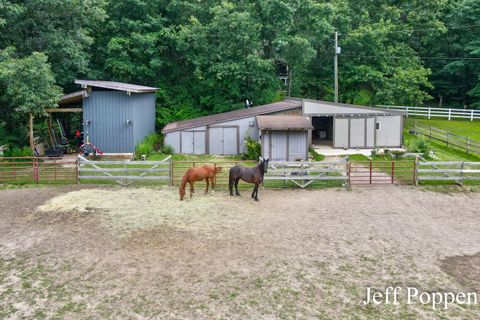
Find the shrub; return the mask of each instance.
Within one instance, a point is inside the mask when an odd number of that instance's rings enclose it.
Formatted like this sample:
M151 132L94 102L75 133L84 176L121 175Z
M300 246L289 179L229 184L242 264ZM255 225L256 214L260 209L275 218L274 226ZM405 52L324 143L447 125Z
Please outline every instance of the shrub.
M174 153L174 150L172 146L170 145L164 145L161 149L161 153L166 154L170 154L170 155Z
M430 157L431 152L432 150L430 146L425 140L419 139L418 140L414 140L410 142L410 143L407 147L410 152L414 153L418 153L422 154L422 156L426 158Z
M29 147L26 146L22 148L16 147L11 148L4 151L4 157L29 157L33 156L33 152L31 151Z
M321 161L325 159L325 156L316 152L314 148L310 147L309 148L309 153L311 157L312 157L314 161Z
M160 134L152 133L144 138L144 140L136 146L135 156L137 160L138 159L143 155L149 156L159 149L161 146L163 138Z
M247 160L258 160L261 155L261 146L259 142L248 136L245 139L246 152L242 155L242 159Z

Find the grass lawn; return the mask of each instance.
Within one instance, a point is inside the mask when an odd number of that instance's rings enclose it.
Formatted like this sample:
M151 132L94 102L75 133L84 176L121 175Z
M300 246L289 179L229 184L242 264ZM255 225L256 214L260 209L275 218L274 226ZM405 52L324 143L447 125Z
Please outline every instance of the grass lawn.
M430 146L434 152L435 158L434 160L445 161L474 161L472 162L480 161L480 157L475 155L469 154L460 150L449 147L442 143L434 140L430 140L426 137L421 138L412 134L408 133L408 126L404 131L404 143L406 146L410 145L413 141L422 139L426 141Z
M415 121L421 124L434 127L441 129L446 130L452 133L468 137L475 140L480 141L480 121L458 120L432 120L416 118L406 118L405 127L413 127Z

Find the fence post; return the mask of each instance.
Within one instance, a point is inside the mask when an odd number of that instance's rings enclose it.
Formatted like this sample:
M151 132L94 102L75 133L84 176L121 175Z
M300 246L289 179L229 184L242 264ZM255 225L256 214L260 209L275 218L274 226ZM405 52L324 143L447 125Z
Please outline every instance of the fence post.
M461 178L460 182L463 187L464 181L464 161L462 161L461 164Z
M170 164L170 178L169 185L172 186L173 186L174 182L174 176L173 178L174 172L173 163L172 159L169 160Z
M448 109L448 120L451 120L451 109Z
M446 135L446 146L449 147L449 133L447 130Z
M391 173L392 173L391 178L391 182L393 185L394 181L394 176L395 172L394 171L394 167L395 161L392 161L392 166L391 170L392 168Z
M409 108L407 105L406 110L406 115L407 119L409 115L408 110L409 112Z
M418 160L419 160L417 155L415 158L413 174L413 179L415 186L418 186L418 167L419 165Z
M433 127L429 126L429 137L430 141L432 137L432 128Z
M429 106L428 111L428 119L431 119L431 109Z
M372 184L372 161L370 161L369 166L369 183Z
M474 109L472 109L471 112L470 120L473 121L474 119Z
M80 184L80 163L78 157L75 160L75 176L77 184Z
M470 145L470 141L469 137L466 137L466 151L467 155L469 153Z
M35 158L33 160L33 174L34 182L38 184L39 180L38 164L38 160L39 159Z
M347 171L347 175L348 179L347 182L349 188L351 185L351 162L349 161L348 160L346 164Z

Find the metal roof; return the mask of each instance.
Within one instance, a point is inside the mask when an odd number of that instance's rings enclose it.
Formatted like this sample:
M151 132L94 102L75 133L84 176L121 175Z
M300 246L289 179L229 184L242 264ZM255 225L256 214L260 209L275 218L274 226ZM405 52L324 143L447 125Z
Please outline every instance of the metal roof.
M89 86L122 91L137 93L142 93L155 92L159 88L138 85L118 82L108 81L86 80L75 80L75 83L82 85L83 89Z
M88 94L86 90L82 90L68 94L65 95L60 98L59 103L60 105L64 104L81 103L84 96L87 96Z
M298 101L292 101L287 100L274 103L254 107L247 109L241 109L223 113L182 121L170 123L165 126L162 130L162 133L164 133L208 125L254 116L298 108L302 107L302 103Z
M302 116L284 115L268 115L264 116L257 116L256 118L259 129L264 130L304 130L313 129L313 126L311 125L309 120Z
M295 101L310 102L325 106L329 106L340 107L345 109L344 113L335 112L330 115L324 115L327 116L333 116L338 115L336 116L362 115L368 113L380 115L405 115L407 112L399 111L395 111L387 109L375 107L363 106L356 105L344 103L338 103L326 101L310 99L302 98L288 97L287 99Z

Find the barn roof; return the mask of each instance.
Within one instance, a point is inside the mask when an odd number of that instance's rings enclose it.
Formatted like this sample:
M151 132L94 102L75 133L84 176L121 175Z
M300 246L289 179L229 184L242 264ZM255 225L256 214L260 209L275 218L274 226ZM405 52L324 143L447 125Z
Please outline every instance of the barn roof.
M257 116L256 118L259 129L264 130L303 130L314 129L310 123L306 118L302 116L282 115L266 115L262 116Z
M142 93L155 92L158 88L139 85L125 83L109 81L85 80L75 80L75 83L82 85L83 88L90 87L95 87L109 89L129 92L138 93Z
M69 94L63 95L65 96L60 97L59 104L61 105L77 103L81 103L84 96L87 96L87 91L85 90L81 90Z
M302 105L301 101L294 101L287 100L274 103L254 107L247 109L241 109L223 113L211 115L193 119L170 123L163 128L162 133L164 133L208 125L254 116L272 113L291 109L300 108Z

